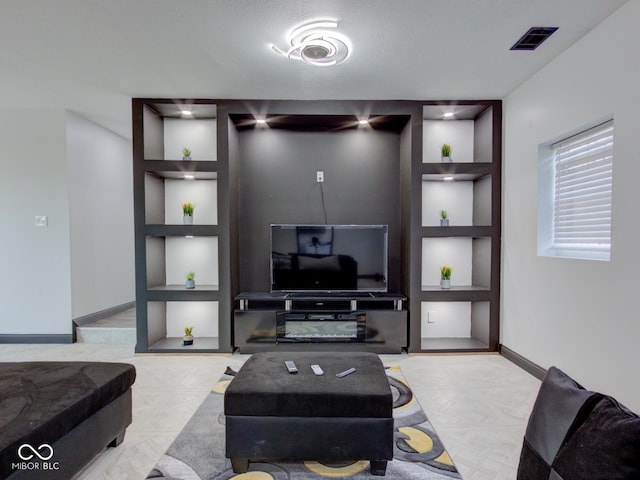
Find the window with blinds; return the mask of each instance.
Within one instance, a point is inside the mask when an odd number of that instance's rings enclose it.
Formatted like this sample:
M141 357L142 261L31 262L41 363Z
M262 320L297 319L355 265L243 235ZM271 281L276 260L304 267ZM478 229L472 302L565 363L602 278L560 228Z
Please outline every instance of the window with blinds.
M611 238L612 188L613 158L613 139L614 131L613 120L551 145L553 156L553 218L551 247L556 250L556 255L576 258L610 260Z

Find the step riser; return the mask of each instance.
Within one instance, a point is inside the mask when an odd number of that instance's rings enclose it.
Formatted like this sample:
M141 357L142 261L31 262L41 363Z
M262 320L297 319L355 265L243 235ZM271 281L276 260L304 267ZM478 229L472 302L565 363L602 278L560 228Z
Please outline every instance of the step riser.
M119 344L136 345L136 330L133 328L102 328L80 327L76 329L77 343L98 344Z

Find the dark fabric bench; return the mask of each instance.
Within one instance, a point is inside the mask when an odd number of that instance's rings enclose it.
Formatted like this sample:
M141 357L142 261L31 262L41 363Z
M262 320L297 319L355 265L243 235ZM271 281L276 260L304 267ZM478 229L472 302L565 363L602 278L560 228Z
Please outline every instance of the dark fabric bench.
M224 403L226 434L226 456L230 458L235 473L245 473L250 461L275 459L329 461L370 460L372 474L385 475L387 461L393 459L393 440L392 395L384 368L378 356L372 353L307 353L278 352L254 354L244 365L226 389ZM285 360L293 360L299 370L298 374L289 374L284 364ZM351 367L357 368L357 372L343 378L336 378L336 374ZM319 364L325 373L321 376L315 376L310 368L311 364Z
M22 362L18 363L0 363L0 478L18 479L69 479L106 446L116 446L123 441L126 428L132 421L131 388L136 376L135 368L131 365L118 363L84 362Z

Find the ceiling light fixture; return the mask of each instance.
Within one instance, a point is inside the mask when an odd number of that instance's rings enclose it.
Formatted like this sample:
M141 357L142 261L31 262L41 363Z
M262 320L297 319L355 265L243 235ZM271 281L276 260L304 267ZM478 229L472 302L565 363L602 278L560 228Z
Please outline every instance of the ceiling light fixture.
M299 60L311 65L320 66L332 66L343 62L349 57L352 46L350 41L346 36L327 29L334 29L338 27L338 22L334 20L319 20L295 28L287 37L290 47L285 51L274 45L270 46L275 52L290 59Z

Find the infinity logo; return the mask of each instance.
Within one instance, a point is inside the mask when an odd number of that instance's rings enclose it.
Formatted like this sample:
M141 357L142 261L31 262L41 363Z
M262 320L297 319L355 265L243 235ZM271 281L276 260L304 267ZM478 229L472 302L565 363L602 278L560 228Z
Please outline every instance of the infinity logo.
M22 444L18 449L18 455L21 459L26 461L32 459L34 455L38 457L41 461L46 461L52 458L54 453L52 447L47 444L43 444L39 446L37 450L29 444ZM23 453L27 449L27 454Z

